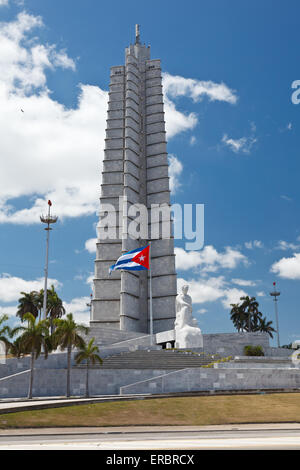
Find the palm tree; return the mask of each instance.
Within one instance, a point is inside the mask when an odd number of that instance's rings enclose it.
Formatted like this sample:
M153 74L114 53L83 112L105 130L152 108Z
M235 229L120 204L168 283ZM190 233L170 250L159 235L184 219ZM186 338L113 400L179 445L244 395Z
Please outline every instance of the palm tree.
M266 317L260 319L259 331L265 332L268 333L271 338L273 338L273 334L272 333L277 331L272 327L272 321L267 321Z
M56 292L53 285L50 287L52 288L47 291L47 316L49 316L51 333L52 335L54 326L53 321L54 319L61 318L65 313L65 309L63 306L63 302L59 297Z
M89 344L84 344L80 349L80 351L76 354L75 359L76 363L79 364L83 362L84 361L86 361L86 397L89 397L89 368L90 364L94 365L98 362L100 364L104 363L103 362L100 356L98 355L99 349L94 343L95 338L93 338L87 343Z
M231 304L232 309L230 313L231 319L235 327L238 331L239 332L244 330L247 319L245 313L238 304Z
M260 318L262 317L262 313L257 309L259 305L255 297L244 296L239 299L243 302L242 303L239 307L244 314L246 316L247 320L244 325L244 329L249 332L254 331Z
M39 310L37 305L38 301L38 293L39 292L33 291L29 293L21 292L21 293L23 297L19 298L19 303L17 313L16 315L20 317L22 322L23 320L23 316L27 313L31 313L35 318L39 315Z
M66 396L69 397L70 395L70 382L71 362L71 358L72 348L76 347L83 348L85 344L84 340L79 333L88 334L89 328L83 325L78 325L75 321L72 312L66 316L66 319L54 319L53 322L56 328L53 337L53 343L56 347L59 346L62 350L67 349L67 389Z
M35 316L31 313L27 313L23 316L23 320L28 322L28 327L21 327L18 329L23 330L23 334L16 340L17 346L16 350L18 355L30 353L31 357L30 364L30 375L28 397L30 399L32 399L32 393L34 374L34 365L35 359L37 359L43 350L46 359L47 359L49 350L49 342L47 341L49 329L49 324L47 320L41 320L37 322Z

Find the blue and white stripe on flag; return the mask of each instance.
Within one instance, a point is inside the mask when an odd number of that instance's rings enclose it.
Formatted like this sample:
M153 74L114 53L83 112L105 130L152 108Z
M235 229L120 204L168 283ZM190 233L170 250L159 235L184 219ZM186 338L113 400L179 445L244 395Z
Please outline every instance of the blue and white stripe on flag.
M133 250L122 255L118 259L116 263L109 268L109 273L116 270L133 270L133 271L149 269L149 245Z

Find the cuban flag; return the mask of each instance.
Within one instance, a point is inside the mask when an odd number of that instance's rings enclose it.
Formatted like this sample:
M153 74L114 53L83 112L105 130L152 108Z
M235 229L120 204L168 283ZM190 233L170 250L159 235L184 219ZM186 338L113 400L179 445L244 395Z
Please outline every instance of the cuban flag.
M116 270L131 270L136 271L149 269L149 265L150 245L148 245L143 247L133 250L124 254L120 256L116 263L109 268L109 273Z

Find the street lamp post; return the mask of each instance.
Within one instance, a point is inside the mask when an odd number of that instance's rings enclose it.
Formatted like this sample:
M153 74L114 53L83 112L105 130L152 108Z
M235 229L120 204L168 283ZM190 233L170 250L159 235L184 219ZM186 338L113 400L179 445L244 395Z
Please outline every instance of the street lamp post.
M44 229L47 231L46 246L46 253L45 270L44 268L45 274L44 288L43 307L43 317L44 321L46 319L47 309L47 288L48 272L48 268L49 246L49 242L50 230L52 230L53 229L49 226L52 224L56 223L58 219L58 217L53 215L51 215L51 208L52 204L50 200L48 202L48 214L45 216L40 216L40 221L48 226Z
M277 342L278 348L280 347L279 332L279 328L278 311L278 307L277 305L278 299L276 298L280 296L280 292L276 290L276 282L273 282L274 290L273 292L270 292L270 295L274 298L275 312L276 320L277 338Z

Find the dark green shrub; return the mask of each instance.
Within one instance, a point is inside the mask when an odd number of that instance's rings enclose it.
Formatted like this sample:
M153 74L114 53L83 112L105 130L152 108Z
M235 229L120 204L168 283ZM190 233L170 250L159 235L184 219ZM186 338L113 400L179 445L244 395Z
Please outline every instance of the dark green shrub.
M244 348L244 355L247 356L264 356L264 352L262 346L258 345L256 346L250 345L246 345Z

